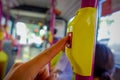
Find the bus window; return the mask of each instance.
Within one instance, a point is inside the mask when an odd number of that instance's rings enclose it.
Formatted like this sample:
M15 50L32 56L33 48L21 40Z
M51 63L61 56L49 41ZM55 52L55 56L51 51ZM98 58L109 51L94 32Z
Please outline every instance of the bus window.
M100 25L98 31L98 41L105 44L109 46L113 52L115 57L115 64L119 65L120 67L120 38L119 37L120 27L119 22L120 24L120 18L117 16L120 16L120 11L116 11L118 12L115 12L112 14L108 16L104 17L102 17L100 21Z

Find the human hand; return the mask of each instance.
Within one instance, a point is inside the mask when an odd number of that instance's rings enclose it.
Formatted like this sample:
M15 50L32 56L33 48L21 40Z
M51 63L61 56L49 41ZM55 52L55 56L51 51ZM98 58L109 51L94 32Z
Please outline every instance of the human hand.
M13 65L11 69L8 73L4 79L5 80L52 80L51 76L47 67L46 68L46 64L48 64L52 58L56 55L57 55L57 53L65 47L66 43L68 40L68 36L64 37L64 38L60 40L55 44L51 47L47 49L43 52L41 53L37 56L31 60L25 63L17 63Z

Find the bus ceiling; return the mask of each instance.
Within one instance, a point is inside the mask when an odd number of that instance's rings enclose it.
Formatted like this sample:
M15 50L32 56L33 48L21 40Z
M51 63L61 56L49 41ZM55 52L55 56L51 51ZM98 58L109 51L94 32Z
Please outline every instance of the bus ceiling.
M51 5L50 0L2 0L3 4L3 9L5 14L8 13L7 7L9 7L10 15L15 18L17 18L17 16L20 16L22 20L23 19L29 19L31 18L37 21L37 19L42 19L40 20L47 19L49 17L50 9ZM55 8L56 14L60 16L62 18L67 21L74 16L76 11L80 8L81 4L81 0L55 0ZM104 16L113 12L113 11L120 10L120 0L104 0L103 6L104 7L104 8L102 12L103 12L102 15ZM105 8L104 6L108 6L106 7Z

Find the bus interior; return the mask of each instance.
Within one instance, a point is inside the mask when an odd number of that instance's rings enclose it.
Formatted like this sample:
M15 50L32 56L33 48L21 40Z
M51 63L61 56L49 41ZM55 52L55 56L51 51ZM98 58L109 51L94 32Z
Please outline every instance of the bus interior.
M11 65L14 63L19 62L25 62L33 58L38 55L38 54L51 46L51 44L49 44L50 37L52 37L52 35L49 35L50 31L50 25L51 15L54 19L54 27L57 31L57 32L54 36L60 39L64 37L65 36L67 31L67 27L69 23L73 18L77 12L77 10L81 8L81 1L83 0L1 0L2 2L2 17L1 24L3 27L6 23L7 27L7 33L11 35L13 38L16 45L17 43L17 46L12 47L7 44L3 45L4 47L2 48L9 50L11 47L13 51L9 54L8 55L10 60ZM97 0L102 3L98 3L98 13L97 20L98 18L97 24L96 41L102 43L106 45L111 49L114 54L115 60L115 67L116 69L113 75L114 75L114 80L120 80L120 79L119 74L120 76L120 34L119 36L120 28L120 0ZM52 15L52 11L51 11L53 7L55 8L53 12L54 12L54 15ZM8 39L7 41L6 39L6 43L9 43ZM8 72L11 66L9 65ZM119 78L117 78L115 77L119 77Z

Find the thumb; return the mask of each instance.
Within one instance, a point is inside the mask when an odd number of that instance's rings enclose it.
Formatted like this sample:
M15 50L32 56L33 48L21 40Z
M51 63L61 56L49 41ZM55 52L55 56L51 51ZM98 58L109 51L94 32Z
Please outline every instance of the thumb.
M24 65L26 65L26 67L31 68L29 69L31 73L32 71L32 74L36 76L39 72L39 70L43 68L47 63L49 63L50 60L57 55L58 52L64 48L66 44L68 39L69 39L67 35L66 37L65 37L60 40L55 44L41 53L37 56L31 60L25 63Z

